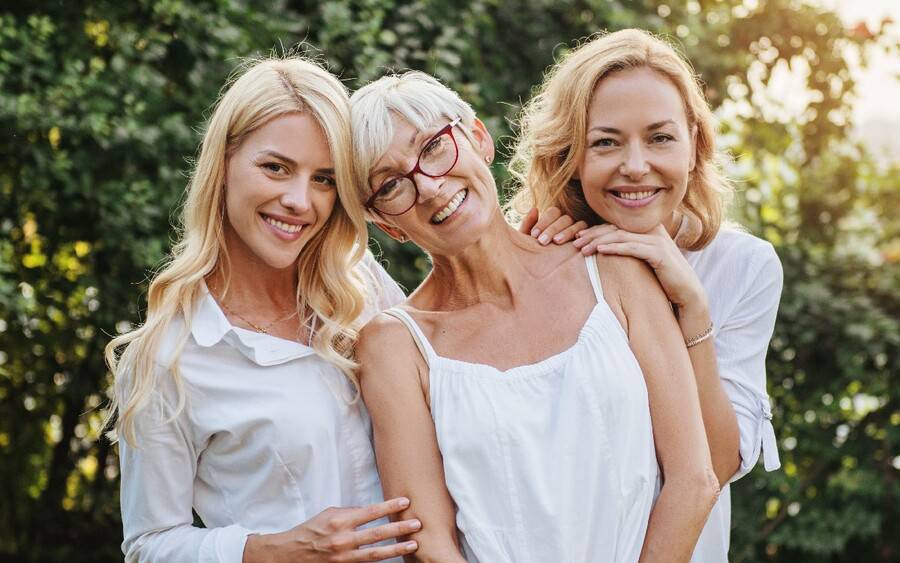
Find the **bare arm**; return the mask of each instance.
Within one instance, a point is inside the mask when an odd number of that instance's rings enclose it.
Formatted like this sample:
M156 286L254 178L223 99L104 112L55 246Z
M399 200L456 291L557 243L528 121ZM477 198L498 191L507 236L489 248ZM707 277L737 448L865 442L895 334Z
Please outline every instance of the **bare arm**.
M705 434L696 384L680 330L667 299L651 270L636 260L614 257L600 258L600 271L605 273L604 284L612 290L607 299L617 299L632 349L642 369L647 385L655 445L663 479L662 489L650 517L640 562L685 562L690 559L695 545L717 496L719 487L714 473Z
M699 279L672 239L661 225L646 234L631 233L608 224L589 228L582 232L574 244L586 255L597 253L626 255L642 259L652 268L667 297L678 309L678 322L684 341L701 333L710 326L711 321L706 293ZM734 476L740 465L741 459L739 451L740 434L735 410L722 382L717 364L715 343L712 338L688 349L698 389L702 414L714 469L721 486Z
M386 499L403 495L411 500L409 508L398 515L404 519L418 519L422 524L421 530L408 536L419 544L415 557L407 557L408 561L464 562L457 541L454 504L445 485L443 465L421 375L427 373L427 367L408 331L397 319L381 314L362 329L357 347L362 395L372 419L377 462Z

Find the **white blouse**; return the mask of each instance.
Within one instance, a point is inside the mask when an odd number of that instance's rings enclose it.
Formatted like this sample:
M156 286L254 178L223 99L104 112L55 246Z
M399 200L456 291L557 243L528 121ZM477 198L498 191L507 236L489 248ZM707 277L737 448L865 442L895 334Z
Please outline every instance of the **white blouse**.
M783 275L781 264L771 244L744 232L723 228L708 247L697 252L685 251L684 256L697 274L707 293L711 316L715 327L715 345L719 376L736 412L740 435L741 466L730 481L735 481L752 470L762 454L765 471L773 471L780 467L766 383L765 357L773 331L782 288ZM728 561L731 511L730 487L725 485L700 537L692 558L692 563L722 563Z
M331 506L354 506L381 502L382 494L371 444L371 426L361 400L351 404L352 387L340 370L323 360L309 346L232 326L204 285L204 294L195 309L188 340L178 361L187 400L185 408L169 423L176 402L174 385L165 367L184 322L174 322L158 355L159 385L150 404L138 415L138 448L120 441L121 503L124 537L122 548L127 562L180 562L241 563L246 537L252 533L270 533L288 530ZM369 254L363 264L373 275L371 304L364 320L404 299L403 293ZM193 527L192 508L197 512L207 528Z

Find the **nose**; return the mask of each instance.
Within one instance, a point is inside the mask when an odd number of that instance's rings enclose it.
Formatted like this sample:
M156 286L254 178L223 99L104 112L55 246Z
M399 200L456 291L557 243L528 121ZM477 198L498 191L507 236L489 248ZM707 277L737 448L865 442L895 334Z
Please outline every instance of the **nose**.
M280 203L286 208L291 210L295 214L301 214L308 211L311 206L310 187L311 179L307 177L300 177L288 185L279 199Z
M418 202L420 203L428 201L436 196L440 191L443 181L443 177L433 178L418 172L413 175L418 192Z
M632 180L638 180L649 172L650 167L643 149L638 142L629 146L625 154L625 157L619 168L620 173Z

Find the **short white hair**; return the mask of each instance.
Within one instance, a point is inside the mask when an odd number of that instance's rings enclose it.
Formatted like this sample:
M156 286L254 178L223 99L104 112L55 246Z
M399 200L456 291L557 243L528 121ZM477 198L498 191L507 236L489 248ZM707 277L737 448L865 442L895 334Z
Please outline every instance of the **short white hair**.
M409 71L401 74L386 75L368 84L354 93L351 98L351 118L353 167L360 193L360 201L365 201L369 195L368 175L375 163L385 154L394 134L394 120L398 115L419 131L433 126L442 119L460 119L466 132L474 124L475 114L470 105L461 99L457 93L426 73L418 71Z

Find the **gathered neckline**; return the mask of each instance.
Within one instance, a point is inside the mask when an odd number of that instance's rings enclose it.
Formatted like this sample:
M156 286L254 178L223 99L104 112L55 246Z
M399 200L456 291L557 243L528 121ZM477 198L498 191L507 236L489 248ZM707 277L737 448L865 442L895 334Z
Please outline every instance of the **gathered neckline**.
M559 352L532 363L519 365L504 369L485 363L467 361L440 355L431 345L431 351L434 360L456 367L455 371L463 371L478 375L492 377L498 375L506 376L519 375L523 376L547 373L554 370L567 359L570 354L582 343L594 319L602 307L602 303L598 301L593 307L584 323L579 330L576 341L570 346ZM492 373L486 374L478 370L488 370Z

